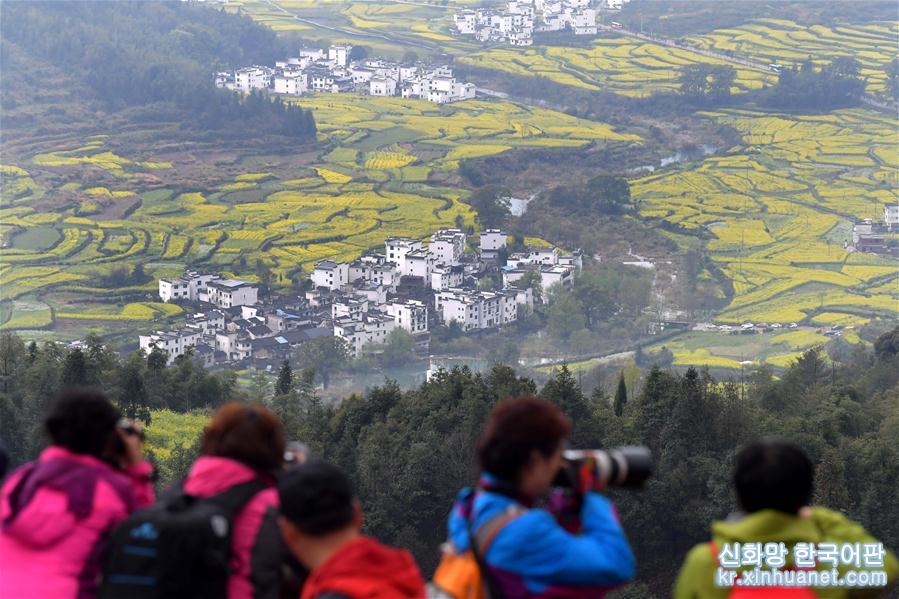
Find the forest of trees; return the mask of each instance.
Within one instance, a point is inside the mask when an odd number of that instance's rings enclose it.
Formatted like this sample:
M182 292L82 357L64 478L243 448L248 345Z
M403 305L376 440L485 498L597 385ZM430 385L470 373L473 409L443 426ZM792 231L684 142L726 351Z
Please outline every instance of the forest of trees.
M760 92L762 104L777 109L818 110L828 110L858 105L864 93L865 83L860 76L860 64L852 57L837 57L828 65L818 68L810 58L799 65L782 71L776 85Z
M638 582L618 592L618 597L665 597L686 550L707 538L709 523L736 509L730 478L736 449L750 440L773 435L793 439L807 450L817 466L815 502L847 512L893 548L899 546L899 504L895 500L895 481L899 479L899 327L877 339L872 348L854 350L841 362L829 362L822 350L810 350L777 378L765 367L748 373L744 382L717 379L693 368L680 372L652 368L628 388L623 375L606 389L600 386L586 394L568 368L560 367L542 387L501 364L482 374L463 369L444 371L419 387L405 391L390 381L332 405L323 401L314 390L314 372L298 364L282 366L277 382L265 401L282 417L292 439L305 441L317 454L337 464L352 476L366 510L366 531L386 541L409 548L427 573L437 562L439 545L444 539L446 517L457 489L474 482L473 445L489 411L501 398L534 393L558 404L575 423L571 445L580 448L643 444L653 449L657 473L643 492L612 491L638 558ZM180 411L211 408L227 400L258 400L236 386L233 373L209 373L185 359L165 369L164 356L136 353L121 360L93 338L82 350L68 350L51 343L27 345L12 333L0 333L0 433L18 463L35 455L43 441L37 429L49 398L65 383L99 384L132 416L160 402ZM185 439L186 445L162 470L173 477L183 473L196 453L196 439Z
M14 43L33 56L61 66L72 76L92 89L97 100L113 109L161 102L171 104L191 114L190 123L228 136L274 134L314 140L315 124L311 112L256 94L241 98L236 94L215 88L213 80L214 69L273 63L290 53L287 44L270 29L245 17L184 2L4 2L1 34L5 43Z

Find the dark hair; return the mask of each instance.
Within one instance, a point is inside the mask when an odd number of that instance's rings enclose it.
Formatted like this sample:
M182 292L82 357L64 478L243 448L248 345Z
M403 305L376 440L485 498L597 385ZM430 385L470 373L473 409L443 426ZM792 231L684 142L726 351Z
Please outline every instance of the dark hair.
M110 450L115 434L115 428L122 415L101 391L92 388L74 387L64 390L55 398L45 419L44 425L52 443L64 447L73 453L85 454L100 458Z
M557 406L547 401L534 397L521 397L508 399L495 406L478 442L477 451L480 465L482 469L508 482L516 483L525 464L529 461L532 451L536 450L545 456L551 456L569 435L571 428L570 422Z
M744 510L750 513L766 509L772 509L791 514L797 514L800 508L808 504L813 488L814 467L807 455L799 446L792 442L775 439L767 439L747 445L737 455L734 481L738 499Z
M283 516L305 534L313 536L322 536L346 528L354 519L354 496L352 486L346 475L337 467L322 461L312 461L301 465L287 472L281 477L278 487L280 510Z
M280 420L269 410L259 405L248 405L237 403L228 403L217 410L211 422L204 431L200 453L207 455L231 458L259 471L271 472L277 470L282 466L286 443L286 436Z

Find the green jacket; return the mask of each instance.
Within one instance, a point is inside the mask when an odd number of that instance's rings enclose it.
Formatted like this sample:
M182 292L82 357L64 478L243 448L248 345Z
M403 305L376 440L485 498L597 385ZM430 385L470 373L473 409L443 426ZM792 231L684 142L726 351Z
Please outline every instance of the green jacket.
M793 545L798 542L870 543L878 541L861 526L837 512L815 506L810 517L801 517L773 510L765 510L747 515L736 521L719 521L712 524L712 536L716 547L719 552L725 543L766 542L784 542L791 553ZM732 590L715 586L715 575L718 565L717 556L713 554L707 542L694 547L688 554L675 585L674 599L725 599ZM822 599L841 599L879 596L885 589L859 589L819 588L814 590L815 594ZM894 586L899 578L899 563L894 555L888 551L882 568L887 574L889 586ZM837 568L842 573L855 567L841 565ZM792 566L792 559L788 554L787 567Z

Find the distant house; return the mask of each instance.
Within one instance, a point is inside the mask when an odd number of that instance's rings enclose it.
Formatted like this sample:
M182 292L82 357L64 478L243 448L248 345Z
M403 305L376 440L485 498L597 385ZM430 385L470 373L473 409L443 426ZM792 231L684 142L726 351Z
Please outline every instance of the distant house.
M269 67L254 66L238 69L235 73L235 79L234 83L235 89L247 92L258 89L266 89L271 85L272 71Z
M188 271L179 278L160 278L158 282L158 291L160 299L165 302L176 300L199 301L209 301L207 287L211 282L221 280L220 276L212 274Z
M414 335L424 334L428 332L428 307L423 302L415 300L400 300L391 302L385 305L384 309L387 314L393 317L396 327L403 329Z
M188 349L197 345L203 340L204 336L203 332L195 329L186 328L176 331L156 331L155 333L139 336L139 348L149 354L155 348L166 352L168 356L167 365L171 365L177 357L182 356Z
M338 289L349 283L349 265L344 263L337 263L329 260L325 260L317 263L314 268L312 275L312 281L315 287L325 287L329 289Z
M229 279L220 281L213 281L208 284L209 302L221 308L230 308L236 306L252 305L258 302L258 287L250 282L239 280Z
M369 313L364 315L358 320L353 320L349 318L343 318L334 322L334 335L345 340L354 356L360 356L364 347L370 344L382 344L386 342L388 336L396 326L394 318L388 315Z
M273 88L276 93L292 95L300 95L305 94L308 88L307 79L305 74L300 75L278 76L273 77Z
M466 242L466 235L461 229L441 229L432 235L430 241L428 248L428 252L432 259L434 265L453 265L457 264L464 254Z
M369 83L369 93L373 96L395 96L397 89L397 82L395 79L388 77L373 77Z
M328 59L334 62L339 66L343 67L347 66L352 49L352 45L333 45L329 47L328 54Z
M894 204L890 204L884 207L884 224L890 229L899 226L899 203Z
M514 294L507 292L486 292L457 289L448 289L435 294L435 307L443 323L448 324L455 322L465 331L479 330L497 327L513 322L517 319L518 312Z

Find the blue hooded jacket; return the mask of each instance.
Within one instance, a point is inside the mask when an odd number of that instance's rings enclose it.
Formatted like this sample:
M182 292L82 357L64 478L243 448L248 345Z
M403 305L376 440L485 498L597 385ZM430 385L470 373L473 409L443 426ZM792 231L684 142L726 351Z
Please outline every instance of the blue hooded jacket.
M612 587L631 581L635 573L635 559L611 502L598 493L591 492L585 497L581 517L581 534L575 535L565 530L551 513L544 509L528 509L505 525L497 534L484 557L492 578L507 599L579 597L583 599L601 597ZM494 516L516 503L512 497L480 488L476 490L465 488L459 494L448 521L449 539L457 552L463 552L469 549L469 524L473 534ZM497 482L494 477L486 473L482 478L482 485Z

